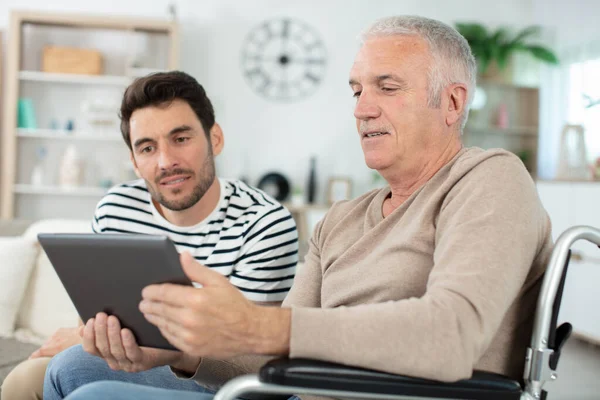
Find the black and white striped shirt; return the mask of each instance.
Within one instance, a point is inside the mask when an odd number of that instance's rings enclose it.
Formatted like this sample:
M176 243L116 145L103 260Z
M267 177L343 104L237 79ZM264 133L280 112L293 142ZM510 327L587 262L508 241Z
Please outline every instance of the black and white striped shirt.
M112 188L97 205L92 226L95 233L134 233L166 235L173 241L179 252L188 251L201 263L228 277L231 283L240 289L248 299L261 302L282 301L292 285L298 258L298 236L295 222L287 209L263 192L240 181L219 179L221 191L219 204L207 218L194 226L184 227L173 225L160 215L152 203L150 195L143 180L132 181Z

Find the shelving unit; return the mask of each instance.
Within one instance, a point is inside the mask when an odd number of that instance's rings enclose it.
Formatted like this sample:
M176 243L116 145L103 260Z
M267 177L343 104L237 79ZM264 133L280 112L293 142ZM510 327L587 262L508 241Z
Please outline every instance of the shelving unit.
M522 136L533 136L537 137L538 133L538 126L518 126L512 127L502 128L495 126L469 126L469 131L474 133L481 132L489 134L507 135Z
M104 75L100 76L92 75L72 74L53 73L34 71L19 71L19 79L22 81L45 82L81 84L99 85L122 86L124 87L133 81L131 77L123 76L112 76Z
M81 197L82 196L91 196L96 197L104 195L106 193L107 189L99 187L67 187L67 188L55 186L38 186L26 184L15 184L14 189L15 193L22 194L31 194L36 195L41 194L50 195L73 196Z
M464 132L464 143L468 146L475 146L483 148L503 148L513 152L520 157L534 178L537 174L539 123L539 92L537 88L521 86L495 82L483 81L477 84L484 92L487 98L484 107L479 110L472 110ZM499 115L501 107L505 109L508 119L508 124L500 124Z
M120 134L117 115L123 91L134 79L152 72L177 69L179 64L179 39L178 26L175 21L95 15L66 14L14 11L10 16L7 56L4 107L2 130L0 180L0 219L21 218L31 219L59 217L88 218L110 182L115 183L133 177L127 149ZM102 55L102 73L97 75L49 72L42 67L43 50L46 45L94 50ZM68 146L75 146L79 156L85 163L83 182L75 187L60 187L57 179L61 158ZM18 103L20 98L28 98L34 107L36 126L18 127ZM44 180L36 185L32 184L32 170L43 159Z
M312 231L317 222L325 215L329 208L327 205L315 204L307 204L297 205L290 203L284 203L283 205L289 210L296 223L298 232L299 244L299 252L300 260L302 261L308 250L308 242L313 232Z
M73 140L82 141L92 141L123 142L123 140L120 136L112 135L93 134L80 131L55 130L51 129L33 129L17 128L17 136L21 138L42 139L61 140L65 140L69 141Z

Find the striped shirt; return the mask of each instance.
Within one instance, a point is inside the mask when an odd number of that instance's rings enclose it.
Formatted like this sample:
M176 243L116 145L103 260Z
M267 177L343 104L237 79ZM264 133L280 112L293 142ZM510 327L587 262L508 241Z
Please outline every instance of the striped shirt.
M165 235L171 239L179 252L187 251L193 255L198 262L226 276L249 300L263 302L283 301L292 284L298 259L298 236L295 222L287 209L263 192L240 181L220 179L220 199L218 205L208 217L194 226L184 227L171 224L157 211L143 180L138 180L112 187L97 205L92 226L95 233L126 233Z

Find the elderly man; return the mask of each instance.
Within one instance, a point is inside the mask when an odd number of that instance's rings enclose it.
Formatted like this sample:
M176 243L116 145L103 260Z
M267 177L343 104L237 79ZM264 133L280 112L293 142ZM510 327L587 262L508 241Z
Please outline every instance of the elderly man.
M475 84L475 61L464 38L443 23L420 17L393 17L378 21L367 31L350 73L350 85L356 101L354 114L366 164L384 177L390 186L334 205L314 231L308 256L281 308L260 307L245 299L225 278L183 255L181 260L186 273L205 287L201 290L169 285L145 287L139 310L178 348L197 359L174 373L214 390L235 375L256 371L268 355L312 358L418 377L452 381L470 377L474 368L519 378L542 276L552 247L550 221L539 201L533 181L518 158L505 151L462 147L461 136ZM127 384L99 383L78 389L69 399L124 398L167 399L196 399L210 396L157 390ZM93 349L94 332L89 322L83 340Z

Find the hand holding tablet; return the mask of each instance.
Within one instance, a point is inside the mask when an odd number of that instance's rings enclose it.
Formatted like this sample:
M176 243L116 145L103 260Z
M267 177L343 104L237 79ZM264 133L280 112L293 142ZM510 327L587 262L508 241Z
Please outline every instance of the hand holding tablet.
M122 328L130 329L139 346L176 350L163 336L157 327L148 322L138 308L142 299L141 292L148 285L159 283L173 283L192 286L191 282L182 270L178 254L173 243L165 236L155 236L135 234L39 234L38 238L83 321L88 321L100 312L116 316Z

